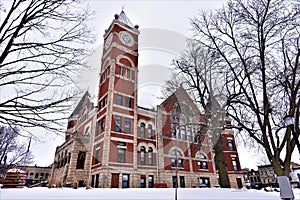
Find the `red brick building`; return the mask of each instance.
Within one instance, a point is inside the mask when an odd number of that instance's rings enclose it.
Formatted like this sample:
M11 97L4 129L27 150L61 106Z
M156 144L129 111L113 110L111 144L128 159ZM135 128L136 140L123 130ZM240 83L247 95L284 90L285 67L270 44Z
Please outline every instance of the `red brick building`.
M93 187L116 188L139 187L154 187L155 183L162 183L170 187L196 187L200 186L211 187L218 185L218 176L214 161L214 151L205 119L187 93L181 88L154 109L141 108L137 105L138 65L138 39L139 33L138 26L132 24L123 11L118 15L114 19L104 35L104 45L101 65L98 97L96 108L86 106L89 114L84 120L80 120L84 109L83 103L79 103L73 114L70 118L65 143L56 150L55 162L60 163L69 154L72 158L53 168L52 179L63 183L75 181L80 181L80 185L87 183ZM243 185L243 177L234 140L234 136L232 130L224 130L224 151L227 162L227 166L231 182L231 187L237 188ZM69 149L68 142L75 140L74 135L79 139L81 135L86 135L89 140L78 145L79 151L73 146ZM74 167L80 156L79 152L85 152L85 158L82 171ZM68 164L74 168L65 168ZM61 168L62 173L57 172ZM85 130L89 127L90 132Z

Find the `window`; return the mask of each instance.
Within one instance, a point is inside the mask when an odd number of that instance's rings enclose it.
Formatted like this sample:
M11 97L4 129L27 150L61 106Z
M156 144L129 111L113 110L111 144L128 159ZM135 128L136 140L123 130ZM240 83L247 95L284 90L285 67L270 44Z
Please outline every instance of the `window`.
M127 71L127 78L130 79L131 79L131 70L130 69L126 69Z
M181 139L181 135L180 128L179 126L176 126L176 131L178 139Z
M85 152L79 152L78 155L76 169L84 169L85 158L86 154Z
M145 177L141 177L140 180L140 188L146 188L146 182Z
M143 145L141 148L141 156L140 154L141 158L140 156L141 160L141 165L145 165L146 164L145 159L145 148Z
M143 123L141 123L141 138L145 138L145 124Z
M80 120L80 124L81 123L87 119L87 109L85 108L82 113Z
M233 169L234 171L238 171L237 158L236 157L232 157L231 159L232 161Z
M178 159L178 167L183 167L183 159Z
M132 98L128 97L125 97L125 106L129 108L132 108L131 104L132 102Z
M153 150L150 146L148 149L148 165L152 166L153 164Z
M175 138L176 138L177 133L176 126L177 125L172 124L172 137Z
M200 177L199 180L199 187L210 187L210 182L209 178L204 177Z
M208 167L207 162L203 161L202 165L203 163L203 169L208 169Z
M118 94L116 96L116 104L118 105L122 105L123 100L123 96Z
M230 151L234 151L233 140L231 139L229 139L227 140L229 148Z
M176 159L172 158L174 159L171 159L171 165L172 167L176 167L176 163L177 165L177 167L183 168L184 164L183 166L183 159L177 159L177 162Z
M152 137L152 125L149 124L148 127L148 138L151 139Z
M106 96L101 99L99 105L100 103L99 108L100 109L101 109L106 106L106 102L107 96Z
M172 178L173 188L177 188L178 186L178 180L177 176L172 176Z
M197 162L198 164L198 169L208 169L208 167L207 162L203 161L199 161Z
M115 116L115 127L114 131L119 132L121 132L121 126L122 118L119 116Z
M126 149L120 148L118 150L118 162L122 163L126 163L125 162L126 156L125 158L126 153Z
M95 164L98 164L100 161L100 144L97 144L95 150Z
M101 124L99 124L100 128L100 133L104 132L105 128L105 117L102 118L102 120L101 118L99 123Z
M179 179L180 177L180 188L185 188L185 183L184 176L180 176Z
M182 139L185 140L187 139L186 131L185 126L182 126L181 129Z
M188 127L187 130L187 136L189 141L193 141L192 136L192 132L190 127Z
M129 118L125 118L124 121L124 132L128 134L130 133L131 123L131 119Z
M47 180L49 176L49 173L46 173L45 178Z
M122 66L118 66L118 74L121 75L122 75Z
M39 173L36 173L35 175L35 179L38 179L39 177Z
M33 179L34 173L32 172L30 172L29 179Z
M71 155L71 153L69 153L68 156L67 163L70 163Z
M172 167L176 167L176 159L171 159L171 165Z
M197 162L198 166L198 169L202 169L202 162L200 161Z
M122 188L129 188L129 174L123 174L122 177Z
M154 182L153 175L149 175L148 178L148 186L149 188L153 188L154 186Z
M88 126L85 130L84 136L85 135L89 135L89 131L90 127Z

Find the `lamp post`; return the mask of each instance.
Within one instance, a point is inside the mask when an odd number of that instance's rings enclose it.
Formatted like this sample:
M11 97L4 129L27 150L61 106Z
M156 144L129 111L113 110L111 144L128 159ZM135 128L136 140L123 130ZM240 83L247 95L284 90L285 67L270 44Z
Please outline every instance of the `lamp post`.
M300 145L297 134L295 130L294 121L294 117L290 115L286 115L283 119L287 127L290 127L294 138L295 138L295 141L300 155Z

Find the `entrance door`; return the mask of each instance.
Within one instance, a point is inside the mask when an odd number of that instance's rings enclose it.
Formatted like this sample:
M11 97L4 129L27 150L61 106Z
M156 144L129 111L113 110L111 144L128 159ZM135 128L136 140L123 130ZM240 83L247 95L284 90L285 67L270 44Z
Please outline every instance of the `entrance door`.
M242 188L243 187L241 178L236 178L238 188Z
M111 187L112 188L119 188L119 174L112 174Z

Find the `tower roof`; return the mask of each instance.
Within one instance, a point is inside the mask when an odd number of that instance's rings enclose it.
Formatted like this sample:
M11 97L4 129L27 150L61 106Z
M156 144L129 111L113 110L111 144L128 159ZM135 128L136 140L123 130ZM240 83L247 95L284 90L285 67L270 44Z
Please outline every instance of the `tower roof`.
M132 23L126 15L124 11L122 10L118 18L118 20L127 25L131 27L134 27Z

